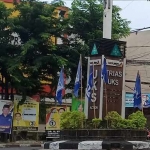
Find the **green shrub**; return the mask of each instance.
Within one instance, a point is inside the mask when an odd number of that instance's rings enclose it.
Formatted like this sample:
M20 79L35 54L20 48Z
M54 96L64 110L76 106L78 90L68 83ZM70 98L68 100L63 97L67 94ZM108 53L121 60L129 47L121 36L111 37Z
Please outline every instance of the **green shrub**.
M71 112L68 112L66 111L62 113L60 117L60 127L63 129L70 129L71 128L70 123Z
M92 123L94 128L99 128L100 124L102 121L102 120L98 118L94 118L93 120L92 118Z
M85 123L85 128L88 129L93 129L93 124L91 120L86 120Z
M60 123L61 128L64 129L79 129L83 128L83 125L85 121L85 114L82 112L77 111L73 111L71 112L66 112L62 113Z
M122 121L122 119L120 115L115 111L110 111L112 112L108 112L108 113L105 118L105 119L108 123L108 127L111 128L120 128L118 126L118 122Z
M136 126L133 121L134 120L125 119L120 120L117 124L117 127L121 129L135 129L136 127Z
M101 124L102 127L102 122L107 121L108 123L108 127L114 129L144 129L147 121L147 119L146 119L141 111L137 111L136 113L131 113L133 114L129 115L128 119L122 119L122 118L117 112L113 111L110 112L109 111L105 118L105 120L100 120L102 119L96 118L92 119L92 122L88 120L86 123L86 128L99 128ZM62 113L60 123L61 129L79 129L83 128L83 126L85 122L85 114L82 112L77 111L74 111L70 112L66 112Z
M134 125L135 123L136 128L139 129L144 129L146 125L147 121L147 120L144 115L143 112L139 111L138 111L134 113L132 113L131 116L130 114L128 118L130 121L131 119Z

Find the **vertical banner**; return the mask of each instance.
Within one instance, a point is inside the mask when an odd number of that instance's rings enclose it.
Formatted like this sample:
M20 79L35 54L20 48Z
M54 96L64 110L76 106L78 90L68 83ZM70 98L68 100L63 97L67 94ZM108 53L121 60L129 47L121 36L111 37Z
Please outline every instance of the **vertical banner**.
M82 101L78 99L75 97L73 97L72 100L72 106L71 110L73 111L77 111L84 112L84 103L83 99Z
M39 101L36 100L28 97L26 101L25 100L24 104L18 106L18 103L20 99L16 98L14 101L14 107L13 124L13 130L28 131L36 131L38 130L39 120Z
M88 101L88 119L99 118L100 116L99 117L100 105L100 91L101 79L100 74L101 76L101 56L99 57L94 57L94 56L91 58L90 59L89 65L93 67L93 88L91 92L91 99L92 100Z
M6 133L11 134L12 124L13 110L13 102L8 100L0 100L0 132L2 133Z
M46 109L46 130L47 138L59 138L60 136L60 117L62 113L66 111L70 111L70 108L65 106L64 107L62 106L60 107L51 107Z

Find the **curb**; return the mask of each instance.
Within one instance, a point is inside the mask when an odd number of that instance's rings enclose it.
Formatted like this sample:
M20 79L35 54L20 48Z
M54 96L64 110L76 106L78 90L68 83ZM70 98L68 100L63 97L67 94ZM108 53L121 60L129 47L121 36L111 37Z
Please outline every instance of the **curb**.
M0 148L7 148L14 147L12 148L17 147L44 147L44 144L0 144Z
M73 141L68 140L64 141L49 142L45 142L44 145L44 149L41 150L57 150L61 149L62 150L66 149L82 150L89 150L94 149L101 150L106 149L104 150L114 149L131 150L139 150L137 149L144 150L150 150L150 142L146 141L109 141L105 140L101 141Z

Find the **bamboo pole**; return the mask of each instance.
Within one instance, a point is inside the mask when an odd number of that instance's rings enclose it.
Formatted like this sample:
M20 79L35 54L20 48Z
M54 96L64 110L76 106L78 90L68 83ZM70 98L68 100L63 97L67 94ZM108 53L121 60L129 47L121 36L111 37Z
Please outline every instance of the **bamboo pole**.
M108 98L107 97L107 93L106 82L105 85L105 105L106 109L105 107L106 111L106 116L108 112L108 104L107 106L108 102L107 104ZM108 127L108 119L107 121L107 129Z
M66 77L64 73L64 85L65 89L64 87L64 93L66 106L65 111L67 111L67 107L66 94L66 90L65 92L66 86Z
M83 103L83 88L82 75L82 55L80 53L80 64L81 68L80 72L81 70L80 74L81 86L80 84L81 89L80 93L81 91L81 106ZM82 129L83 127L83 119L82 121Z
M81 71L80 76L81 74L81 101L82 103L83 95L83 87L82 83L83 85L82 80L82 55L80 53L80 59Z
M93 91L92 91L94 94L94 61L93 64ZM94 118L96 118L96 116L95 105L95 101L93 102L94 110L93 108L94 112Z
M144 114L143 110L143 106L142 95L142 87L141 89L141 101L142 113ZM140 87L141 85L141 77L139 71L138 69L138 71L140 79Z

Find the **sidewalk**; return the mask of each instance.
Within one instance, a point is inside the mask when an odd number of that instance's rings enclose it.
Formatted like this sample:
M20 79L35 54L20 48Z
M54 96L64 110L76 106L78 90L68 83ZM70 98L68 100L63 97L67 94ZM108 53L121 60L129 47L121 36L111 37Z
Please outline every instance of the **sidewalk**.
M39 141L15 141L17 142L4 143L0 143L0 148L16 147L44 147L44 146L43 142Z

